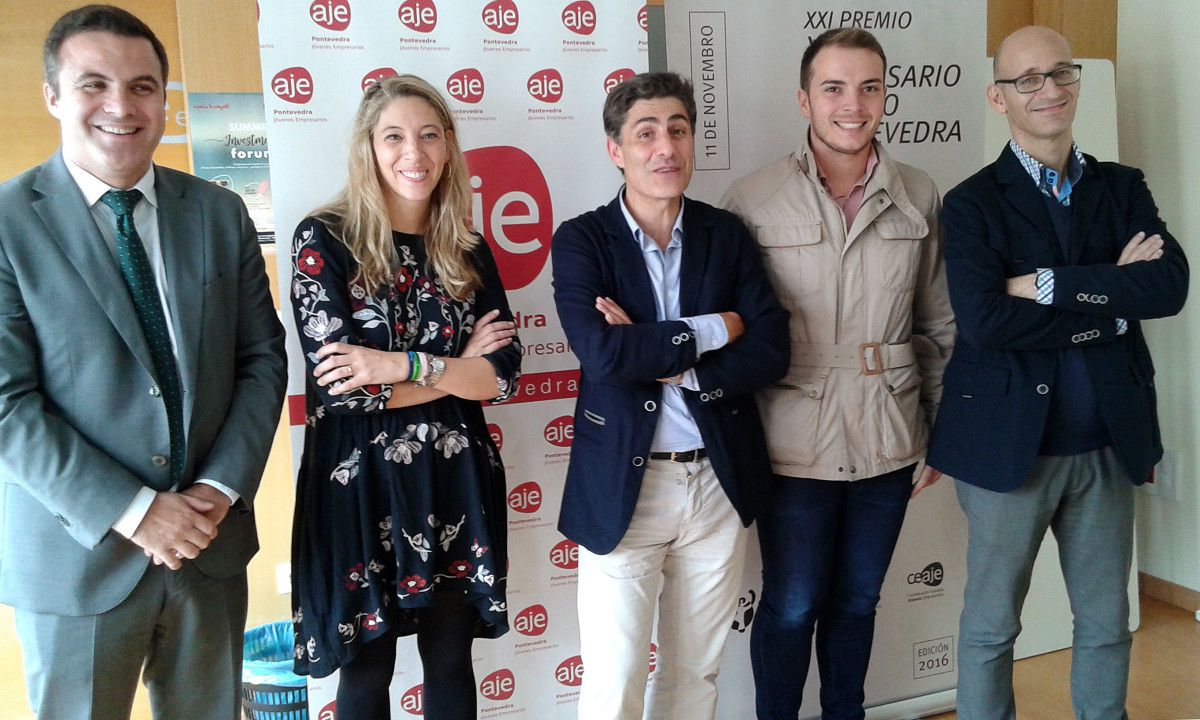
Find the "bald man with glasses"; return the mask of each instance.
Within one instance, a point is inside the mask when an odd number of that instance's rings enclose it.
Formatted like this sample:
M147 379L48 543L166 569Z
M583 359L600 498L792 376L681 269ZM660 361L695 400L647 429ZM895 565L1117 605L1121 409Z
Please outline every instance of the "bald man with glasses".
M947 281L959 335L944 377L942 400L928 455L928 465L955 478L959 502L968 520L967 581L960 627L957 707L959 720L1013 720L1016 716L1012 685L1013 648L1036 554L1048 528L1055 534L1074 619L1071 689L1075 717L1096 720L1124 719L1131 640L1127 588L1132 558L1134 487L1145 482L1162 455L1152 364L1139 321L1178 314L1186 299L1189 271L1181 248L1165 227L1140 171L1086 155L1074 144L1072 128L1082 77L1066 40L1048 28L1026 27L1011 34L997 50L989 106L1006 117L1012 136L997 160L946 194L942 216Z

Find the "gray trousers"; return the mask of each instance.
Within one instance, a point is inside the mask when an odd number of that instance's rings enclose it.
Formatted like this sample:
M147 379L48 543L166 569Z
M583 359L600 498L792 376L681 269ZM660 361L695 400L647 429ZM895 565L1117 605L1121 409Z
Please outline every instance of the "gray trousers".
M1010 493L991 492L956 480L957 497L968 521L967 581L960 624L957 711L959 720L1016 720L1012 681L1013 645L1021 629L1020 614L1029 587L1033 564L1047 528L1054 532L1074 620L1071 693L1075 716L1080 720L1120 720L1126 718L1125 704L1131 642L1127 585L1131 566L1134 507L1133 489L1110 447L1076 456L1038 458L1028 482Z
M110 611L92 616L64 616L16 610L16 628L21 641L30 703L38 720L129 720L139 674L148 688L154 717L163 720L232 720L240 716L242 638L247 612L247 583L245 573L219 580L206 577L186 561L179 572L152 565L127 598Z

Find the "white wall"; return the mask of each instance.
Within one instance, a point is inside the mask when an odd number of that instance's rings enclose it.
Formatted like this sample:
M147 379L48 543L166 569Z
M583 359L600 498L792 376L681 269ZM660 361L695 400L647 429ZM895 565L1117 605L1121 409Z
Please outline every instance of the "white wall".
M1144 324L1157 369L1156 382L1166 455L1160 473L1165 469L1167 484L1158 494L1138 493L1139 566L1143 572L1200 591L1200 417L1197 398L1200 387L1200 315L1195 280L1200 261L1200 89L1194 74L1200 65L1200 47L1195 34L1200 25L1200 2L1173 0L1120 0L1118 7L1117 90L1121 162L1143 169L1162 216L1188 255L1193 269L1193 295L1181 315Z

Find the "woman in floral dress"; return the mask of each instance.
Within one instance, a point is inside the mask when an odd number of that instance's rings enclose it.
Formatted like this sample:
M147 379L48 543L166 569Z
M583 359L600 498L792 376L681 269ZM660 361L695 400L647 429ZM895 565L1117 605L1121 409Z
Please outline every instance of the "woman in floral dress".
M505 472L484 420L479 400L510 397L516 389L521 353L507 302L488 244L469 228L470 191L466 166L448 107L433 86L408 74L378 82L364 93L352 131L348 184L338 197L299 224L293 242L293 307L308 371L306 435L299 477L293 539L295 669L320 678L341 668L337 699L339 718L386 718L398 636L416 633L424 674L426 719L475 718L475 688L470 649L474 637L496 637L507 631Z

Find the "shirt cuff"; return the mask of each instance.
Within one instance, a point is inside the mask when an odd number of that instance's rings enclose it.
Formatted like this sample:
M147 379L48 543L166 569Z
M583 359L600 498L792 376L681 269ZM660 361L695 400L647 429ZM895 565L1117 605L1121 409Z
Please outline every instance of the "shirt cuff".
M1116 335L1122 335L1126 333L1128 329L1128 320L1120 318L1115 318L1116 328Z
M157 494L155 490L149 487L141 487L127 508L112 526L112 529L126 538L131 538L144 518Z
M211 486L218 490L229 498L231 505L236 504L240 498L240 494L223 484L211 479L203 478L196 480L196 484L203 484Z
M721 315L715 313L692 317L679 318L684 322L695 332L697 346L697 358L704 353L724 347L728 342L728 331Z
M1043 268L1037 270L1035 282L1036 288L1036 302L1045 305L1050 305L1053 303L1054 287L1054 270Z
M700 388L697 376L693 368L689 368L680 375L680 379L679 386L693 391L699 391Z

